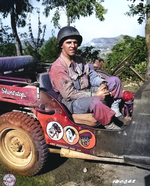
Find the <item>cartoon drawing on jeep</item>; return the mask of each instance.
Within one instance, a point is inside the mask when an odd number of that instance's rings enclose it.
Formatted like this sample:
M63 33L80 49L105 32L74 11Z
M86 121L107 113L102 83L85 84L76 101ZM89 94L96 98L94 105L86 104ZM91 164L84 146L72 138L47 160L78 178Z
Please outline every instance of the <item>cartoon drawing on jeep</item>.
M79 135L78 132L74 127L70 126L66 126L64 129L65 133L64 132L64 137L63 137L66 142L72 145L76 144L77 143L79 139Z
M63 134L63 130L60 124L56 122L50 122L47 126L47 133L51 139L52 138L54 140L60 140L62 138Z

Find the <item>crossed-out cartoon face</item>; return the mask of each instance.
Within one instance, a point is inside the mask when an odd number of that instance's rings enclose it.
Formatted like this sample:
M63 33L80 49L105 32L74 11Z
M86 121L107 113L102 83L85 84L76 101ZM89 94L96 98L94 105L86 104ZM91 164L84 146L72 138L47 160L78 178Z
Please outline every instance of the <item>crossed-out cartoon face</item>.
M58 140L57 141L61 139L63 135L63 128L62 127L58 122L52 121L53 122L49 122L47 126L47 133L50 138L54 140Z
M57 138L59 138L59 133L61 133L61 129L60 128L57 124L58 123L54 123L50 129L49 128L49 133L52 138L56 135Z
M67 128L66 133L66 135L68 142L73 143L77 136L75 132L72 128Z

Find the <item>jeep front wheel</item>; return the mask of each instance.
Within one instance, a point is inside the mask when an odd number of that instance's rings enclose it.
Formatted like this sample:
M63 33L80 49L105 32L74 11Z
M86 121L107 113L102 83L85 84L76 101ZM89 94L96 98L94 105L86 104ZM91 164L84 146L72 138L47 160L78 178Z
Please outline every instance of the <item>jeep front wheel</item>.
M48 154L48 150L47 146L45 142L44 134L39 122L30 116L27 115L20 112L10 112L0 116L0 160L4 166L12 172L17 174L20 175L27 176L31 176L36 174L40 171L44 164L46 160Z

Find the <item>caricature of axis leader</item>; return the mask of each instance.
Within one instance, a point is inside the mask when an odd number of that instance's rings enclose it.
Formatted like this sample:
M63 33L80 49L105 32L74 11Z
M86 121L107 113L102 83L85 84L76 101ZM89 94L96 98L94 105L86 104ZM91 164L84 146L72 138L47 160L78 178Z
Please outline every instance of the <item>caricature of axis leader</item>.
M87 132L80 134L81 144L85 147L89 146L90 142L91 137L92 139L92 134L90 132Z
M66 136L69 143L73 143L77 136L75 132L72 128L67 128L66 131Z

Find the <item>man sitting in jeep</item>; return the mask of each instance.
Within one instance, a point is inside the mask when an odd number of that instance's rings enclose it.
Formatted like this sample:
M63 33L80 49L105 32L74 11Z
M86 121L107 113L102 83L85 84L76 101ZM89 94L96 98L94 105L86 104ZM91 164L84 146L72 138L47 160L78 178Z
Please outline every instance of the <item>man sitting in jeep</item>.
M122 115L119 109L119 103L121 102L122 94L122 85L118 77L112 77L108 78L107 82L99 76L94 70L90 68L88 64L85 64L82 58L76 55L77 48L81 45L82 40L82 36L81 36L76 28L70 26L66 26L61 29L60 30L57 37L61 51L60 57L54 62L51 68L49 73L51 81L54 91L59 93L62 98L62 103L65 104L72 114L73 119L76 123L85 124L91 126L96 126L100 123L102 125L107 129L115 129L117 130L121 128L117 125L123 125L122 118L121 117L121 121L119 120ZM104 102L105 97L110 95L114 99L110 109ZM114 118L119 118L115 124L114 122Z

